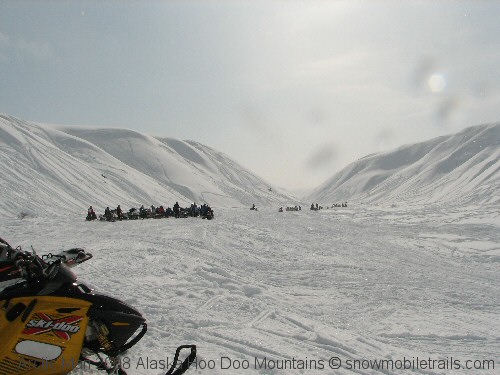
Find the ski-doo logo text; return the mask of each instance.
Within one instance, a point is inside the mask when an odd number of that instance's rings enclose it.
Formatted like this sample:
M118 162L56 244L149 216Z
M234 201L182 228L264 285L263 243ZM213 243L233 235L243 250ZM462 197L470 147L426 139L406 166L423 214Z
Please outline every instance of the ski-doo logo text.
M69 340L72 334L79 333L80 327L77 323L84 318L80 316L70 316L54 320L46 314L42 313L37 314L40 319L33 319L28 322L22 333L29 335L36 335L51 332L62 339Z

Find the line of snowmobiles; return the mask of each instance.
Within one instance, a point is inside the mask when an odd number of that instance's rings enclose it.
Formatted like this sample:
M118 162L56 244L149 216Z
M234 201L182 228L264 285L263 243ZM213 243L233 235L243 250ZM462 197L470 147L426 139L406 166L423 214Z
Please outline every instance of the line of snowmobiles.
M160 211L156 209L154 210L150 208L144 209L140 209L132 208L119 214L116 209L110 210L108 214L102 214L97 217L86 215L86 221L92 221L94 220L116 222L114 221L127 220L152 219L171 218L178 218L199 217L203 219L212 220L214 217L214 212L212 208L208 207L202 214L199 209L197 213L189 207L185 208L180 208L177 212L170 209Z
M25 252L19 247L14 249L4 240L0 238L0 343L0 375L65 375L82 363L96 368L110 374L127 375L121 366L120 356L140 341L147 331L147 324L145 319L137 309L115 298L97 293L84 284L77 281L77 276L69 269L90 259L92 255L79 247L56 254L48 254L40 257L34 252ZM177 348L173 362L165 375L179 375L184 373L196 359L196 345L183 345ZM190 351L183 362L179 361L179 354Z

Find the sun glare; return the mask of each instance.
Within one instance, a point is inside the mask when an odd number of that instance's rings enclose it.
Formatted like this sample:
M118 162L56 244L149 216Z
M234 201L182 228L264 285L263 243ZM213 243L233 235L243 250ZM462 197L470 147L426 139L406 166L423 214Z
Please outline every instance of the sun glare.
M440 74L434 74L429 78L428 83L429 89L433 92L437 93L441 92L445 89L446 85L446 82L444 77Z

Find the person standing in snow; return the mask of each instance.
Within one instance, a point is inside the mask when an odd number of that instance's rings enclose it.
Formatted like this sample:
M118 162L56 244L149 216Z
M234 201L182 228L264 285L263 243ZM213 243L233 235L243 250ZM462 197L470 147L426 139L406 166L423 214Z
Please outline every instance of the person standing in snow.
M92 206L90 206L88 210L87 220L93 220L97 219L97 217L94 211Z
M180 215L180 207L178 203L179 202L176 202L173 207L174 215L177 219Z
M121 205L118 205L116 211L117 215L119 220L122 220L123 216L123 212L120 206Z
M106 220L109 221L111 221L112 217L111 211L109 207L110 206L106 207L104 215Z
M198 212L197 214L198 209L196 204L194 201L191 205L190 210L191 208L191 216L194 217L198 216Z

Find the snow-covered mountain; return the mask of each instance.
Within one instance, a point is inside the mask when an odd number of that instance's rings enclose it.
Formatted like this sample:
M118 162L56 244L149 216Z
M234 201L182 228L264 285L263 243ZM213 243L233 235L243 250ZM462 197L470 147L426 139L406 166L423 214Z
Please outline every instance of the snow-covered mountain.
M4 214L15 214L45 211L54 212L83 212L92 204L100 213L106 206L115 207L120 204L125 208L150 204L172 206L176 201L187 206L190 202L207 203L214 207L248 207L254 203L259 206L271 206L294 200L289 194L283 193L236 163L227 156L199 143L168 138L157 138L130 130L122 129L47 125L28 122L6 115L0 115L0 151L1 193L0 208Z
M2 175L0 208L4 214L15 215L45 211L52 213L83 212L92 204L100 213L106 206L115 207L119 204L126 208L152 204L170 206L176 201L187 206L190 202L207 203L215 207L248 207L254 203L260 206L276 207L299 201L296 198L264 181L220 152L196 142L151 136L128 129L46 125L24 121L8 115L0 115L0 171ZM305 198L305 202L319 202L324 205L346 201L379 204L403 202L414 204L428 203L479 204L500 203L500 124L474 126L454 135L439 137L426 142L401 147L394 151L365 157L349 165L317 188Z
M430 203L437 204L443 203L452 204L491 204L500 202L500 123L470 127L457 134L439 137L428 141L412 145L403 146L391 152L369 155L350 164L318 187L307 197L307 201L322 202L326 204L349 201L379 204L403 202L414 204Z

